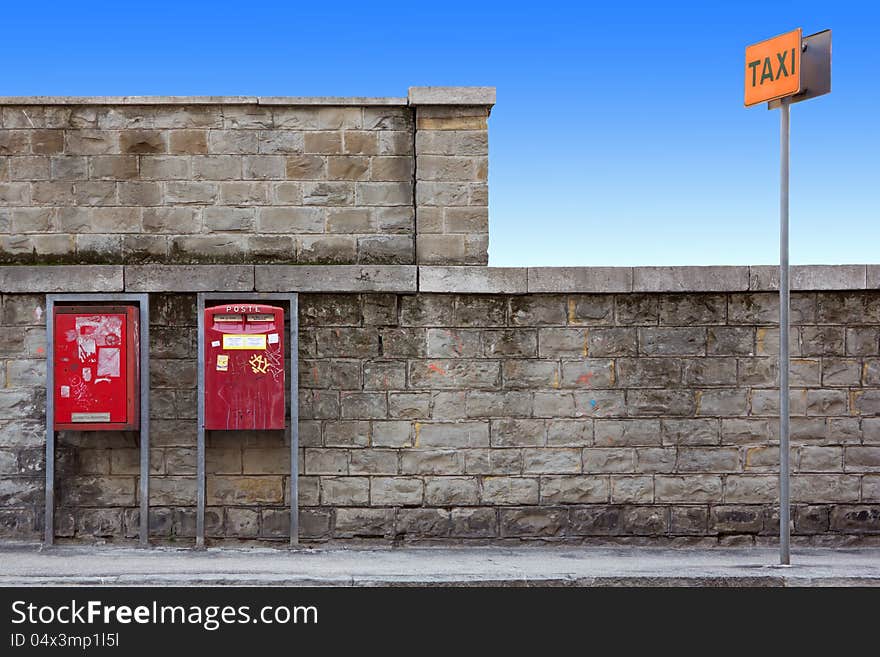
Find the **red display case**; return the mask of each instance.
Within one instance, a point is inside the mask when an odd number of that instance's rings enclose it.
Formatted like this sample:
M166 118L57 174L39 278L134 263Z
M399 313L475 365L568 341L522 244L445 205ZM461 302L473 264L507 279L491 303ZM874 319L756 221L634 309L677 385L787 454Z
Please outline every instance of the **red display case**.
M53 319L54 337L53 361L54 429L59 430L137 430L139 425L139 312L137 307L125 305L91 305L87 306L55 306Z
M204 316L205 374L205 430L285 429L284 313L282 308L263 304L245 303L206 307Z

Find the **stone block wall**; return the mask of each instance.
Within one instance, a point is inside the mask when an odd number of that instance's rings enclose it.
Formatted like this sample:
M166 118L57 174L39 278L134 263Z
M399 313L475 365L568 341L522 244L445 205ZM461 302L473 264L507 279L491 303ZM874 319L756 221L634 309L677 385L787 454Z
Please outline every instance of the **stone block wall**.
M778 424L776 294L757 291L716 292L584 294L420 293L300 294L300 516L303 541L518 541L631 542L653 544L771 544L777 531ZM817 544L871 543L880 533L880 291L794 292L792 299L792 521L795 542ZM152 294L151 395L151 532L155 540L191 544L194 533L195 475L195 295ZM44 333L39 316L42 295L8 294L2 297L0 425L0 532L5 537L36 538L42 525ZM287 532L288 449L279 433L209 433L207 453L208 539L283 541ZM59 437L57 535L80 541L133 539L137 531L137 436L94 432Z
M150 528L153 541L191 545L195 535L197 399L196 292L299 292L299 498L301 539L306 542L367 541L519 542L547 541L725 545L774 543L778 527L778 270L772 267L488 268L488 117L496 96L493 88L413 87L406 98L0 98L0 539L39 539L44 523L46 368L45 294L51 293L148 293L150 300ZM792 267L791 395L793 532L795 543L880 544L880 265ZM285 543L289 528L289 448L281 432L207 432L207 540ZM139 528L138 433L62 432L57 441L55 529L60 541L133 541Z
M0 264L247 263L350 264L416 264L417 242L424 242L419 261L448 264L486 264L488 243L487 176L487 116L494 99L494 89L468 96L459 89L412 88L410 98L203 98L0 98ZM417 214L422 214L424 231L418 229Z
M453 107L427 105L416 107L416 121L417 131L415 147L417 160L416 183L417 218L419 229L417 248L419 263L429 265L452 263L463 264L485 264L488 245L488 155L487 124L489 106Z

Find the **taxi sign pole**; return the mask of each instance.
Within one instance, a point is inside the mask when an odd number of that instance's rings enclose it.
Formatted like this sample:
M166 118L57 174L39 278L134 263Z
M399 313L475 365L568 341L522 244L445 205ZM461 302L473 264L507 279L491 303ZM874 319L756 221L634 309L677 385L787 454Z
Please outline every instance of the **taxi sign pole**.
M780 398L779 411L780 417L780 565L790 565L790 490L789 407L789 369L790 365L789 344L789 320L790 298L789 265L789 205L790 105L789 99L785 98L781 100L780 165L780 266L779 289L780 311L780 334L779 338L780 352L779 372L780 382L779 392Z
M790 104L828 94L831 90L831 30L826 30L803 37L801 27L797 29L745 47L745 106L750 107L767 101L769 109L780 108L780 196L779 351L779 440L780 460L779 478L780 566L790 566L790 416L789 376L790 365L789 342L790 310L789 221Z

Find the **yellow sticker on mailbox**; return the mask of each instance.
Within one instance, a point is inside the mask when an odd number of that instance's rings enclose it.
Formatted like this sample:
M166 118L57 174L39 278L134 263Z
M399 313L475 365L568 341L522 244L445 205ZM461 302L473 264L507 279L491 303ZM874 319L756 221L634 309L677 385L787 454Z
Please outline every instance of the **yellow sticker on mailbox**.
M221 372L225 372L228 370L228 366L229 356L224 354L218 354L217 359L216 370Z
M223 337L223 343L222 348L232 350L266 350L266 335L262 334L257 335L249 334L225 334Z

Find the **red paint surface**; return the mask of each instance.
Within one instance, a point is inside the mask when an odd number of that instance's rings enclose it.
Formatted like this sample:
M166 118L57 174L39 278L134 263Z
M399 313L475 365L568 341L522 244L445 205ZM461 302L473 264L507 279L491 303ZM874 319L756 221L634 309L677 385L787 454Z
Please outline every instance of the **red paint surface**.
M260 304L243 303L223 305L205 309L205 428L225 430L264 429L285 429L284 317L282 308ZM223 346L223 335L266 336L266 348L228 349ZM248 315L272 315L272 321L248 321ZM240 316L242 321L230 322L216 321L218 316ZM228 357L225 369L218 365L218 357ZM270 342L270 335L277 336L277 342Z
M139 425L137 414L139 381L138 374L138 309L133 306L56 306L54 316L54 376L55 430L123 430L136 429ZM92 419L84 421L82 414L109 414L109 420Z

